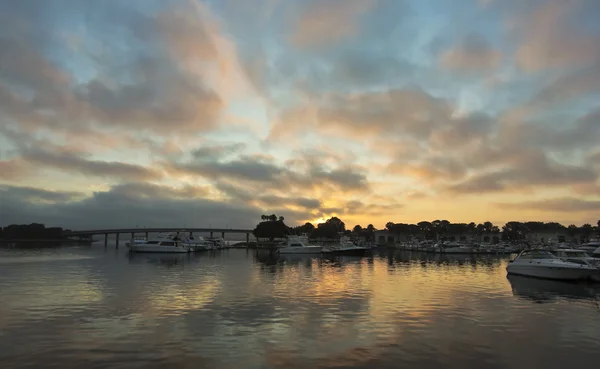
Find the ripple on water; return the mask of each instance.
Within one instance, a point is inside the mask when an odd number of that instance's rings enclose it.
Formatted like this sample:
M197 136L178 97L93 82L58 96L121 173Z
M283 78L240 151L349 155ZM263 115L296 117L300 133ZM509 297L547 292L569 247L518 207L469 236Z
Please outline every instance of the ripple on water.
M19 254L3 251L0 257L0 288L3 302L0 306L0 360L6 368L45 367L48 362L57 367L131 368L190 367L225 368L319 368L337 367L374 368L399 367L556 368L566 365L565 357L571 358L570 367L598 361L600 333L599 287L590 285L578 285L505 277L506 259L424 255L382 251L369 258L274 257L259 251L233 250L217 253L168 256L127 255L124 251L100 248L74 250L66 248L44 253Z

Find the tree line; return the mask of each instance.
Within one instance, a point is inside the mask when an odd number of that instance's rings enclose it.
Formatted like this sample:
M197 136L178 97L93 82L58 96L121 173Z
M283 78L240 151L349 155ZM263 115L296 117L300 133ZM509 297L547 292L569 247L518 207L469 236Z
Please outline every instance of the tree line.
M579 227L573 224L566 226L556 222L547 222L531 221L527 222L509 221L500 227L488 221L479 224L473 223L452 223L446 220L436 220L432 221L423 221L413 224L388 222L384 229L394 234L402 234L425 239L444 239L449 236L476 235L497 235L498 239L516 241L525 239L527 234L544 232L553 233L565 233L573 238L577 236L587 239L595 234L600 237L600 219L595 226L586 223ZM271 240L293 234L306 234L311 238L335 238L341 234L363 238L368 241L374 240L374 234L376 230L371 223L365 229L360 225L355 225L351 230L346 228L345 223L337 217L333 217L315 227L310 221L301 226L289 227L284 222L284 217L273 214L261 216L261 221L254 230L254 236L258 238L267 238Z
M0 239L60 239L64 238L64 232L67 231L60 227L47 227L43 224L35 223L29 224L12 224L5 227L0 227Z
M333 217L322 223L320 223L315 227L312 223L308 222L303 225L292 227L287 226L284 222L284 216L271 215L261 215L261 221L257 225L253 231L253 235L258 238L265 238L271 240L278 238L283 238L289 235L301 235L305 234L311 238L336 238L341 234L363 238L367 240L374 240L375 227L371 224L364 228L357 224L352 230L346 229L345 223L337 217Z

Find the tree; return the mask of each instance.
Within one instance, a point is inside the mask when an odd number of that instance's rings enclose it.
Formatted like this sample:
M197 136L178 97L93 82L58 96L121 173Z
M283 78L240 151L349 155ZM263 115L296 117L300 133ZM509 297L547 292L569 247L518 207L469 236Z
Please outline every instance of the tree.
M524 238L527 231L527 227L523 223L514 221L510 221L505 224L502 229L502 238L506 240L520 240Z
M586 239L590 238L589 237L593 232L593 227L589 224L585 223L587 224L582 225L580 229L583 237Z
M290 230L288 226L283 222L284 218L282 217L278 217L274 214L270 215L261 215L261 220L264 220L258 224L253 231L253 235L257 238L267 238L272 241L276 238L282 238L289 234Z
M574 238L578 230L578 227L574 224L570 224L567 228L567 232L570 237L573 238Z
M374 234L375 230L376 230L372 224L369 224L366 229L365 232L365 237L367 241L373 241L374 239Z
M359 235L363 232L363 230L362 226L358 225L355 225L353 228L352 233L353 233L358 236Z

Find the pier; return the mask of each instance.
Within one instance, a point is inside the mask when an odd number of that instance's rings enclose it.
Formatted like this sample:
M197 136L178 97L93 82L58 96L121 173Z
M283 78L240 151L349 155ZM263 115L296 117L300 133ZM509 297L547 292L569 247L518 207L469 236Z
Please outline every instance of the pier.
M191 235L196 232L209 233L211 238L212 237L219 232L224 240L226 234L229 233L246 234L246 242L249 242L252 231L247 229L199 228L134 228L112 229L85 230L65 232L64 236L71 237L92 237L96 235L104 235L104 243L106 248L108 241L108 235L116 235L116 248L119 247L120 234L130 234L130 239L135 237L136 234L144 234L147 239L149 233L174 232L178 232L182 233L187 232Z

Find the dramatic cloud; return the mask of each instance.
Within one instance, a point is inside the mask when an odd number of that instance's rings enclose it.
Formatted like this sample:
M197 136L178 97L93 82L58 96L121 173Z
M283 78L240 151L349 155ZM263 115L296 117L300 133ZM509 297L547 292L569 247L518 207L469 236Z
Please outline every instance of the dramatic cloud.
M349 223L382 227L389 221L414 222L426 219L478 222L488 217L488 203L499 204L494 208L496 220L554 220L572 223L595 221L600 193L600 78L600 8L596 0L480 1L439 2L434 8L416 0L262 0L249 2L184 0L130 2L124 1L0 1L0 211L3 223L40 221L65 227L126 226L137 224L167 226L223 224L252 227L263 213L283 215L290 224L339 216Z

